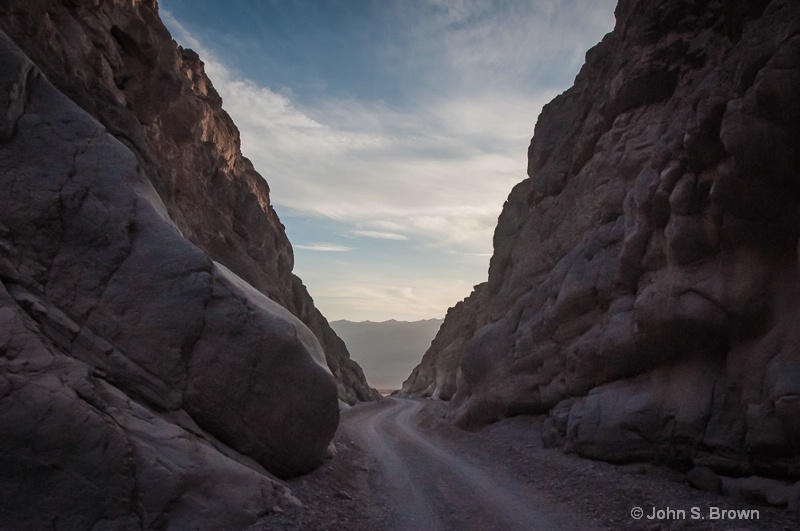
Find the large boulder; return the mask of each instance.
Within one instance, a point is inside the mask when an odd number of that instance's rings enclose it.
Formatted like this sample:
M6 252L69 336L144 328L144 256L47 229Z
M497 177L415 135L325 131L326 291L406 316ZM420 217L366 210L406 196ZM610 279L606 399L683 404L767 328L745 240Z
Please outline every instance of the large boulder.
M566 447L592 457L613 460L650 459L738 474L754 473L800 478L800 354L798 248L800 233L800 104L800 3L794 1L620 0L616 26L588 55L573 87L544 106L528 154L528 177L513 189L498 221L482 316L468 318L480 324L459 351L458 388L452 399L450 417L463 426L479 426L513 414L554 412L550 422ZM449 320L464 319L455 311Z
M147 172L133 151L52 85L27 56L0 32L0 277L0 488L4 493L0 511L0 527L5 529L174 528L241 528L292 497L270 474L297 475L321 464L338 424L337 386L315 335L297 318L186 240L172 221Z

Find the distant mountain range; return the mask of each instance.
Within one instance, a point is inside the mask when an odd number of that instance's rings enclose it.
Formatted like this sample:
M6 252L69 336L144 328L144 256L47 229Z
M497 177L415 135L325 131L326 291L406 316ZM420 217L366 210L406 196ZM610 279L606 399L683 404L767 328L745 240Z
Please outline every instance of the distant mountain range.
M438 318L411 322L391 320L382 322L354 322L346 320L332 321L330 325L346 344L352 359L362 367L369 385L378 389L399 389L403 381L420 361L436 334L443 320Z

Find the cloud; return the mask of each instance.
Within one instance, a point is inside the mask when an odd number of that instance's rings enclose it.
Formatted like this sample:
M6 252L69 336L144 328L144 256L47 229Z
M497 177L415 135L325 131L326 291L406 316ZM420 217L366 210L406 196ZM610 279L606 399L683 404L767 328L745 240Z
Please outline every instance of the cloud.
M316 304L323 308L326 314L351 316L348 318L355 321L373 320L380 321L391 319L404 320L419 320L429 316L443 316L447 308L455 304L470 292L472 285L462 280L447 280L417 272L404 278L397 278L379 275L356 266L355 270L358 276L336 277L336 266L333 275L337 281L332 282L317 278L314 274L304 277L304 282L309 282L316 287L312 294Z
M307 245L297 244L293 246L296 249L300 249L313 251L328 252L346 252L354 250L354 248L340 245L336 244L322 243L315 244Z
M537 0L529 3L474 0L409 0L374 4L406 38L405 43L374 50L383 69L391 69L403 83L404 98L394 101L325 96L303 99L283 87L268 87L235 70L233 52L207 46L165 8L160 12L177 41L196 50L206 64L207 73L224 100L224 107L241 130L243 151L270 184L272 203L283 218L330 219L338 232L316 235L305 233L291 241L296 249L330 253L309 263L298 258L295 264L323 311L332 318L413 318L441 317L447 307L467 295L472 285L484 280L497 218L511 188L526 177L526 152L540 108L569 85L582 62L586 50L613 25L613 0L598 2L567 0ZM334 267L327 261L357 249L336 243L336 236L365 238L363 251L380 240L407 241L408 252L419 253L419 271L394 270L371 263L383 272L379 275L353 262ZM435 260L424 253L442 253L459 262L441 264L439 270L422 269Z
M363 237L376 239L395 240L408 240L408 237L404 236L404 235L391 232L386 232L370 230L355 230L348 233L354 236L359 236Z
M298 215L322 216L362 226L360 230L377 233L385 222L394 223L396 233L409 234L429 245L464 247L463 251L487 253L491 248L491 235L501 207L512 186L526 176L524 155L533 127L533 121L540 108L554 93L463 96L447 93L411 108L393 108L382 102L367 103L351 100L326 100L311 108L299 108L285 95L234 75L214 51L207 49L166 10L162 15L176 34L177 40L197 49L206 64L206 70L224 100L224 106L241 131L243 151L271 184L273 205L279 210Z
M532 130L532 122L522 124L517 116L536 115L536 100L518 98L519 113L506 113L517 120L489 120L491 102L474 101L460 109L455 102L420 113L431 121L401 124L408 133L403 136L394 130L400 122L391 111L347 103L353 110L350 120L361 118L361 129L335 128L324 124L335 123L335 119L325 115L325 109L317 110L314 117L302 115L308 119L266 119L273 107L271 94L260 103L239 88L227 92L226 106L242 130L244 151L270 182L275 208L298 214L321 216L362 226L364 230L379 231L379 223L394 222L397 233L415 235L428 242L444 245L470 244L471 251L490 249L491 235L502 205L513 185L525 178L526 163L524 156ZM517 138L514 149L502 144L505 136ZM438 124L449 124L450 130L440 126L435 134L427 133ZM549 94L538 98L540 105L551 98ZM298 110L287 107L286 113L297 114Z

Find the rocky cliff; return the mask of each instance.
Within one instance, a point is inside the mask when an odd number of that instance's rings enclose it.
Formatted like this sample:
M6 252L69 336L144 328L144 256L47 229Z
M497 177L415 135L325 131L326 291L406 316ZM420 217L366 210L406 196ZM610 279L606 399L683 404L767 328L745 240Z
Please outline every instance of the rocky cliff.
M512 190L497 224L487 286L451 311L425 359L404 388L410 394L450 395L454 378L458 379L448 415L463 426L478 426L511 415L549 413L547 440L588 456L610 460L650 459L684 466L703 465L735 475L754 473L800 479L800 283L798 247L800 208L800 3L790 0L694 0L668 1L620 0L615 29L588 53L573 87L544 106L528 154L528 177ZM454 349L460 359L456 376L431 372L439 358L453 359ZM453 326L462 330L449 339Z
M193 52L177 48L158 19L156 2L140 0L39 2L27 0L0 4L0 207L0 492L0 529L87 529L242 528L276 507L297 502L274 477L300 474L322 464L338 424L339 398L353 401L373 394L292 271L292 252L270 203L267 185L240 154L238 135Z
M431 344L422 359L402 385L401 394L431 398L437 400L451 400L458 387L458 367L461 360L463 349L485 318L486 309L485 302L486 282L474 287L472 294L448 310L444 321Z
M163 203L170 218L185 238L264 294L291 311L311 329L322 344L330 368L339 383L339 398L348 403L377 398L377 393L368 387L362 372L318 310L300 279L293 275L293 253L282 224L271 205L267 183L240 152L239 132L222 107L222 100L204 72L203 63L194 51L178 47L160 20L156 0L63 0L9 0L0 5L0 26L60 90L101 123L107 131L133 151Z

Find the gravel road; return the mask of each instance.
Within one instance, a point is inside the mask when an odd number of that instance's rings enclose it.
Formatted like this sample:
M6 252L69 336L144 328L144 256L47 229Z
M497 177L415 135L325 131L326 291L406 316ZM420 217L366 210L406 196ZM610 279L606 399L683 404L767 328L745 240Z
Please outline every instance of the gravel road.
M302 505L265 516L250 531L277 530L307 531L324 530L372 531L441 530L621 530L771 530L784 531L800 529L798 515L787 510L752 504L689 487L681 472L643 463L620 466L589 460L541 446L541 417L518 417L502 421L475 433L461 430L444 420L447 404L434 401L390 397L379 402L359 405L343 413L335 441L337 455L313 473L286 482ZM704 511L711 507L758 510L757 520L693 520L691 510L696 507ZM655 508L684 510L688 518L636 519L631 516L637 506L648 514Z
M420 425L420 413L426 403L419 400L391 398L382 410L348 426L350 433L363 448L367 448L378 462L384 475L391 480L388 493L390 500L389 528L404 531L425 529L430 530L475 529L487 530L576 529L592 529L591 523L560 514L550 504L545 505L542 497L530 484L521 482L505 474L488 459L478 461L470 458L456 441L443 440Z

